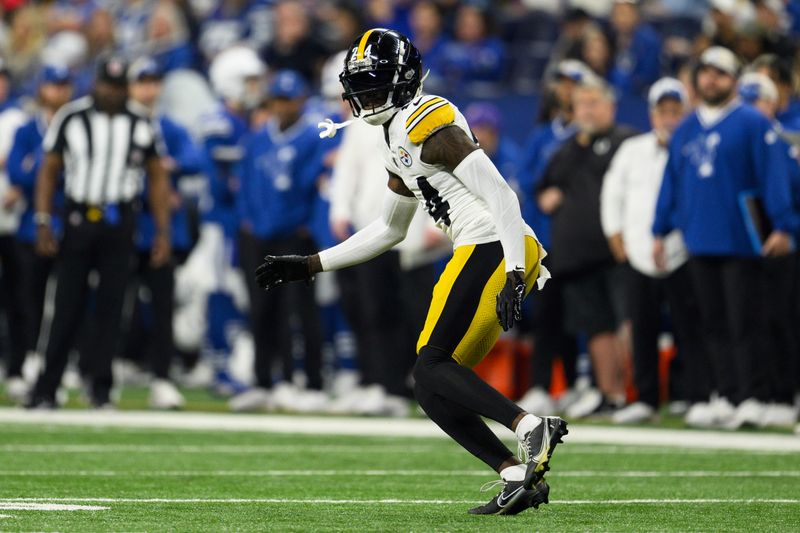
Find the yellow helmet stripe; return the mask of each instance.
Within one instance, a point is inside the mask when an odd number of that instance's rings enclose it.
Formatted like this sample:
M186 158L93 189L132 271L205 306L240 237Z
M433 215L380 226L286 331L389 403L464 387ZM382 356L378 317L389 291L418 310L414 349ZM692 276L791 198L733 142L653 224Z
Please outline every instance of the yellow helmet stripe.
M357 51L356 60L360 60L364 59L364 55L367 42L371 34L376 30L371 29L364 33L359 43Z
M444 100L440 97L435 97L424 104L418 108L415 112L410 115L405 124L407 128L412 124L414 120L428 108L435 103L441 102Z

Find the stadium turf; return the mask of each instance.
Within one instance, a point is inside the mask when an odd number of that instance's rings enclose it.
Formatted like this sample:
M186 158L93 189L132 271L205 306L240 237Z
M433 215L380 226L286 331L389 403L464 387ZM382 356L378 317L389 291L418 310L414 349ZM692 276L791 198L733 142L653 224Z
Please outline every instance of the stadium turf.
M289 435L283 434L92 428L4 424L0 429L0 531L432 531L800 531L800 454L578 444L560 446L547 478L551 485L551 504L515 517L475 517L465 511L475 504L484 503L497 491L479 493L482 484L495 478L461 449L444 439ZM55 505L100 507L94 510L44 510L41 506Z

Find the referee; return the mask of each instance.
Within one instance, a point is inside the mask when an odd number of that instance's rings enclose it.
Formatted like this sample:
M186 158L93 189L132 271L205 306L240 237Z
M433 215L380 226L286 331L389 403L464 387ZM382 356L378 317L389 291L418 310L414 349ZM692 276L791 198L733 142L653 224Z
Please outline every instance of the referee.
M135 202L142 190L145 169L149 180L149 202L157 228L150 259L155 267L169 262L171 251L169 228L169 181L160 159L160 145L147 116L128 102L126 65L120 58L112 57L100 63L93 93L66 105L56 114L43 141L45 155L37 181L35 200L37 232L37 251L44 255L57 255L57 284L53 322L45 355L45 368L39 378L29 402L30 407L55 408L55 395L87 306L88 274L95 269L100 279L95 301L96 335L87 346L88 394L93 407L109 407L112 381L111 361L120 331L120 316L134 248ZM57 244L51 225L53 197L63 168L66 205L63 241Z

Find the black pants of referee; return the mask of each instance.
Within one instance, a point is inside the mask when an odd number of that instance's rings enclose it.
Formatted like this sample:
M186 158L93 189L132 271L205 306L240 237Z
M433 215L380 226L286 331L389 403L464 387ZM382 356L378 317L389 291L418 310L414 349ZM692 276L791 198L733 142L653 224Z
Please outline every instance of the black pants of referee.
M169 370L175 351L173 338L174 290L175 284L174 273L175 269L173 262L154 268L150 262L150 251L140 251L137 255L135 278L130 288L133 293L133 303L128 324L124 353L126 358L141 362L145 353L149 368L157 379L169 379ZM139 296L140 289L143 285L149 292L149 313L145 314L144 305Z
M629 269L628 294L632 325L634 368L634 378L640 401L656 409L659 404L659 361L658 338L662 329L664 305L668 306L676 344L678 348L678 355L673 361L670 371L670 397L685 399L691 403L707 401L711 391L708 380L709 364L700 329L700 317L688 269L685 265L664 278L656 278L641 273L633 268Z
M88 277L93 269L100 275L94 303L95 325L93 342L87 343L86 366L90 383L90 399L94 405L102 405L108 402L112 381L112 362L120 332L120 321L126 286L129 278L133 250L134 214L131 208L120 209L120 220L115 224L87 221L80 208L70 208L57 260L57 282L53 320L45 354L45 367L35 387L34 400L53 402L77 334L82 323L87 305Z
M291 381L294 369L292 343L295 331L302 335L304 350L304 364L308 388L321 389L322 385L321 371L322 345L321 323L319 310L316 304L313 286L301 283L287 284L266 292L256 284L254 273L265 255L314 254L317 248L309 237L295 236L266 240L258 238L247 232L240 232L239 252L250 299L250 324L255 346L255 373L258 386L269 389L273 384L272 369L276 364L281 367L284 380ZM293 328L293 322L296 317L298 328Z
M764 259L762 292L765 323L764 349L762 353L767 363L770 401L783 404L792 404L798 385L797 377L799 360L798 355L798 335L800 326L794 313L800 287L800 280L798 276L798 257L796 253L786 257Z
M701 314L701 322L712 369L713 386L717 393L735 405L747 399L753 398L764 401L768 399L767 367L762 360L762 347L763 315L761 305L761 262L758 258L704 257L691 257L689 264L693 285Z
M21 304L27 297L22 291L22 270L18 255L14 235L2 235L0 239L0 262L2 266L2 274L0 278L0 287L5 304L5 311L8 328L9 352L7 370L7 376L19 376L26 352L25 331L25 318Z

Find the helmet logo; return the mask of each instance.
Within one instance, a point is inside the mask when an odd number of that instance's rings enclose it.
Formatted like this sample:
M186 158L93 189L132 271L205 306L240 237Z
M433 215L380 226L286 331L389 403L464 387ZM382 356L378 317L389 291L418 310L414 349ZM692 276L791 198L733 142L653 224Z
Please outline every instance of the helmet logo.
M414 74L414 72L410 70L407 70L404 75L405 79L408 80L412 78Z
M412 158L408 151L402 147L398 147L398 152L400 159L403 165L407 167L411 167L412 163Z

